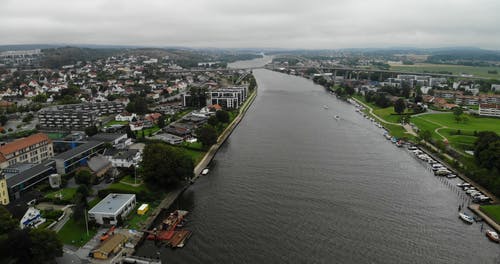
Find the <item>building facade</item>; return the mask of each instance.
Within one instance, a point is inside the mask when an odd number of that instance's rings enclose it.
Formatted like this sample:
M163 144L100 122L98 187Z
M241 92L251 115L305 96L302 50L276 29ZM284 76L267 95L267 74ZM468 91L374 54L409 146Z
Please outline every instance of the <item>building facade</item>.
M500 117L500 105L498 104L480 104L479 107L479 115L482 116Z
M112 193L107 195L107 196L91 209L88 212L89 220L93 220L97 223L101 225L117 225L120 217L123 219L135 208L136 202L136 198L135 194L120 194Z
M86 111L70 110L48 109L39 111L38 115L40 127L45 129L54 130L83 130L88 127L93 126L97 124L98 111Z
M38 133L33 135L20 139L14 141L6 144L0 147L0 168L5 168L11 165L19 163L40 163L54 156L53 147L52 142L46 134Z

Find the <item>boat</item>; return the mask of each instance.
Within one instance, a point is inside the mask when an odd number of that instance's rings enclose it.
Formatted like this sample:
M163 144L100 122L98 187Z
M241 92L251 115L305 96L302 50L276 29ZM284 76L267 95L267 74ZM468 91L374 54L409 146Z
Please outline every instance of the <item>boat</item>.
M413 151L413 150L417 150L419 148L415 147L417 146L411 145L409 147L408 145L408 150Z
M328 109L328 106L327 105L323 105L324 110L325 109Z
M340 120L340 116L339 115L335 115L334 118L338 120L339 118Z
M102 242L108 239L112 235L113 235L115 230L115 226L113 225L111 228L100 236L100 241Z
M397 147L403 147L403 142L400 140L399 140L395 143Z
M448 178L455 178L458 176L455 174L449 174L445 176Z
M391 139L391 142L395 144L397 142L397 138L393 136Z
M474 222L474 221L473 217L472 217L465 213L459 213L459 218L468 224L473 224Z
M499 244L500 240L498 233L495 233L497 232L491 230L487 230L486 232L486 236L492 241Z
M209 171L209 169L208 168L204 168L206 169L202 170L201 174L203 175L207 175Z
M457 186L463 188L472 186L468 183L465 182L457 184Z

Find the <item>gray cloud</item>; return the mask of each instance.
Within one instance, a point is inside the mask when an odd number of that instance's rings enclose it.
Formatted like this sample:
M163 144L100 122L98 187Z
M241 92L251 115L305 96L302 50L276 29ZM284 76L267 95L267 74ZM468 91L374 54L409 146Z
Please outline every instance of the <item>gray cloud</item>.
M405 46L428 47L451 46L474 46L496 49L500 49L500 18L497 14L500 9L500 1L494 0L411 0L333 0L329 1L317 0L302 1L288 0L254 0L250 1L230 0L187 0L181 1L161 0L73 0L69 1L51 0L0 0L0 44L47 43L141 45L166 46L217 47L256 47L311 48L380 47Z

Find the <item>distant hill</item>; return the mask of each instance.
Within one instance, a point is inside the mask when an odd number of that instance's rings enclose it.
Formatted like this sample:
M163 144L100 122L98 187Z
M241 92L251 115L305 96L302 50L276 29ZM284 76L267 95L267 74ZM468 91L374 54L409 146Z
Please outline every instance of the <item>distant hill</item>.
M119 49L92 49L88 48L68 47L63 47L61 48L51 48L42 50L43 56L40 63L42 67L53 68L59 68L64 65L74 64L79 61L91 61L104 58L115 55L123 51Z

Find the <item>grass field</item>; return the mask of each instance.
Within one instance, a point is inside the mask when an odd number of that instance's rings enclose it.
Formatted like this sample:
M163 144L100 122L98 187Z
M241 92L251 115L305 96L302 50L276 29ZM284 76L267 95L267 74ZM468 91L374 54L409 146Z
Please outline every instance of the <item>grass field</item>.
M114 125L125 125L129 123L128 121L119 121L113 120L105 124L105 128L106 127Z
M495 118L477 117L466 114L463 116L467 117L467 121L458 123L456 122L452 113L445 113L441 114L428 114L410 118L412 122L421 130L427 130L431 132L434 139L439 140L444 140L435 130L439 128L439 133L448 139L449 143L454 147L459 149L466 150L471 149L473 144L476 139L474 135L474 131L480 132L481 131L493 131L500 134L500 120ZM457 134L457 130L460 130L460 135Z
M119 190L125 192L138 193L142 191L148 191L147 187L143 184L142 184L138 186L133 186L120 182L110 184L108 188L111 189Z
M398 123L400 122L401 116L402 115L398 115L394 112L394 108L392 105L391 107L383 108L374 108L374 114L389 122ZM405 114L410 114L413 112L407 109L405 112Z
M480 210L487 214L488 216L492 218L495 222L500 224L500 205L482 205L481 207L480 205Z
M391 65L390 70L402 71L417 72L421 73L422 72L440 73L445 72L450 72L456 75L459 75L463 73L467 74L471 74L475 77L482 77L496 79L500 79L500 67L490 67L468 66L459 65L439 64L435 64L421 63L423 64L407 65ZM495 70L499 73L495 74L491 74L487 71Z
M199 163L206 153L207 152L194 150L193 149L181 148L192 158L195 165L195 166Z
M46 198L53 199L60 199L66 201L72 201L76 192L77 188L66 188L51 192L45 195ZM61 195L61 198L59 198L59 195Z
M80 247L86 243L97 233L97 229L89 227L89 236L86 232L85 221L81 221L81 223L75 222L71 217L67 222L57 234L60 240L65 244Z

